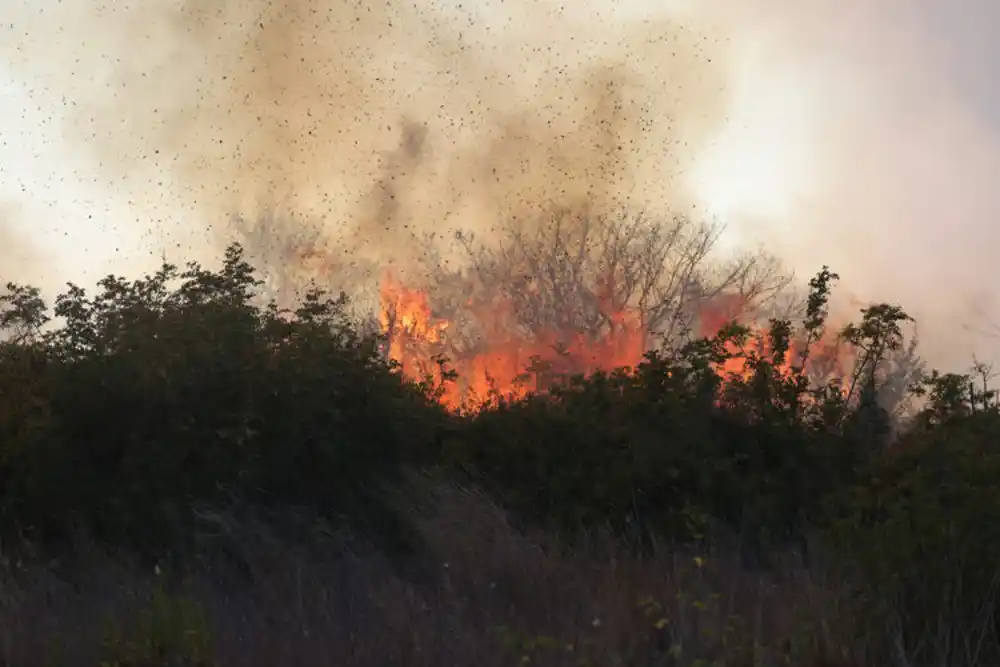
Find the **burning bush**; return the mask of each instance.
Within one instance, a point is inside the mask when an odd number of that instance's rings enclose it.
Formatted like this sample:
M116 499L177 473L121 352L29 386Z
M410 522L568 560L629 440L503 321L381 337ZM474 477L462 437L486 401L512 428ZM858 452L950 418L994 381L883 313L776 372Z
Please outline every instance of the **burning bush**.
M182 273L171 266L136 281L108 276L94 297L73 285L56 300L54 327L37 290L13 285L0 299L0 479L0 538L19 546L40 541L51 550L80 529L111 545L126 545L158 559L166 550L183 556L226 540L235 516L259 516L295 519L314 532L344 521L393 552L414 545L390 489L406 468L426 467L448 478L471 476L524 525L545 526L569 542L601 530L647 554L664 542L701 542L710 553L720 532L735 537L742 560L760 567L776 549L792 547L807 555L814 536L864 583L858 617L889 625L893 642L871 648L883 665L892 650L910 656L931 656L922 637L939 627L938 651L950 651L957 637L970 646L990 646L997 577L990 566L991 477L997 466L988 446L997 433L995 396L986 386L972 389L968 376L932 374L924 379L928 401L901 436L879 394L902 377L895 365L913 352L904 339L909 316L895 305L864 307L860 320L837 331L828 326L830 289L837 276L825 269L815 276L800 317L738 323L731 315L745 303L735 288L697 302L695 325L709 333L656 347L648 312L622 296L623 273L575 274L577 306L560 315L556 300L533 294L526 304L502 282L471 280L464 312L480 315L471 324L435 311L435 294L390 278L383 282L382 335L367 334L348 313L346 300L311 291L290 311L260 300L261 281L235 245L216 272L194 264ZM457 352L456 365L474 380L512 381L515 392L455 411L468 392L448 393L451 374L433 355ZM529 384L488 355L510 354L518 364L531 351ZM465 330L493 326L492 352L465 344ZM481 309L493 288L493 311ZM430 370L432 383L414 383ZM942 626L943 612L959 620Z
M455 263L443 260L441 244L430 238L423 243L424 279L418 284L404 284L392 273L384 274L380 284L381 322L390 339L389 352L411 379L445 380L440 362L444 357L457 377L443 389L443 399L449 407L481 403L492 394L523 396L530 391L544 390L561 377L638 366L647 351L680 345L694 336L712 335L729 320L745 316L757 321L789 280L771 257L763 254L724 259L713 254L721 229L679 217L665 221L627 212L613 216L582 210L563 209L529 221L512 221L486 241L462 232L455 236Z

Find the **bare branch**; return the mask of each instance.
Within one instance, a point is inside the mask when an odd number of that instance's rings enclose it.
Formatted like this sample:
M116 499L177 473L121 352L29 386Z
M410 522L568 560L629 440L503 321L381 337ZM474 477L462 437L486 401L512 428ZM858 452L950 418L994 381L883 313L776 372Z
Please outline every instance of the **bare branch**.
M777 261L761 251L723 260L713 255L723 227L697 223L680 216L665 220L625 211L613 216L562 210L541 220L513 221L501 230L498 239L490 243L460 232L456 237L471 273L467 280L455 282L452 289L462 289L466 301L492 302L499 298L513 305L518 326L526 333L544 331L595 333L612 325L613 314L607 310L628 310L638 318L645 332L661 344L677 344L697 324L700 310L719 295L736 296L743 314L753 312L790 285L790 276L783 274Z

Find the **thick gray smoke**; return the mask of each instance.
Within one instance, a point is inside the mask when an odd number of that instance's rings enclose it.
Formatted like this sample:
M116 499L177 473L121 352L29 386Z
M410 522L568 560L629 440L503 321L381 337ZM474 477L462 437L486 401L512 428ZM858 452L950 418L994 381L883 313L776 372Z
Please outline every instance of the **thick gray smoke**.
M633 207L665 211L683 207L677 177L723 112L723 76L712 58L717 39L674 19L628 20L612 10L580 12L543 0L520 0L472 8L444 3L365 2L358 0L248 0L208 3L179 0L154 0L105 6L33 0L10 14L3 53L16 70L41 81L65 114L66 136L157 225L162 245L212 248L233 238L233 215L245 220L235 227L269 249L277 263L302 252L300 234L308 227L312 252L326 253L349 244L351 261L406 261L412 233L465 229L488 230L504 220L553 206Z
M990 277L999 259L995 175L1000 169L1000 133L986 108L998 54L990 30L997 11L988 0L884 0L668 0L602 0L573 4L549 0L372 2L341 0L147 0L99 5L85 0L6 0L0 8L0 56L30 88L32 104L50 111L69 151L88 157L100 186L127 204L127 213L110 225L141 229L133 236L175 258L218 256L219 245L240 232L272 268L322 275L393 259L406 263L412 233L489 230L504 220L552 205L610 207L623 202L652 213L699 212L692 205L723 202L739 238L771 246L802 275L829 263L844 276L844 288L862 300L897 300L920 319L925 353L938 364L962 365L975 345L987 353L992 343L963 335L962 324L989 316L998 299ZM705 194L690 184L707 164L711 186Z

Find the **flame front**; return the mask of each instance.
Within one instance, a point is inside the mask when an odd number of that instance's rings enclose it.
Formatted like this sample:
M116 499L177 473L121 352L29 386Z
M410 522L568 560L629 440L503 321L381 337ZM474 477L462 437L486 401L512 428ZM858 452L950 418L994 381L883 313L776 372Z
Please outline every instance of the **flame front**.
M597 371L637 366L646 350L646 337L638 317L625 308L615 308L609 295L611 289L602 289L601 304L607 323L605 330L597 335L544 330L537 332L529 339L517 336L512 321L512 309L510 303L466 304L485 333L479 345L480 352L456 356L447 346L445 333L451 322L434 317L428 296L425 292L402 285L392 274L386 274L380 285L381 308L380 321L383 331L388 338L388 356L400 365L406 377L418 381L429 379L439 385L443 379L441 367L434 358L444 355L459 377L455 383L444 383L442 401L446 406L456 409L467 403L476 404L486 400L491 393L519 397L533 390L543 390L549 376L561 374L589 374Z
M442 388L441 402L451 409L480 404L493 393L521 398L531 391L544 391L551 377L635 367L643 360L649 338L638 313L613 301L611 280L598 281L598 297L606 325L599 334L542 329L527 337L517 335L512 305L505 301L481 304L471 302L466 304L484 333L475 353L458 354L448 345L447 332L453 323L435 316L427 292L404 285L390 273L384 276L380 286L380 321L383 332L388 338L387 355L400 365L404 376L415 381L429 380ZM809 359L810 375L826 378L843 374L849 356L834 336L824 336L812 346ZM724 295L702 305L696 317L701 335L711 336L739 316L745 305L738 296ZM731 344L730 349L734 356L726 361L719 370L726 375L748 376L750 371L740 350ZM803 360L802 344L793 340L792 348L777 372L787 374ZM759 355L770 355L770 350L763 332L754 332L750 344ZM456 382L445 382L440 357L447 358L447 365L457 373Z

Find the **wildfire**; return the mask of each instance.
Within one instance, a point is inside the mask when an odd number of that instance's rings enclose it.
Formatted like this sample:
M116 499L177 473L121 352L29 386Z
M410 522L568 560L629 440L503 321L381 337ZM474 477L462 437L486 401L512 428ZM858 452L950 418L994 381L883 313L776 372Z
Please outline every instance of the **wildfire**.
M804 365L807 376L820 380L845 376L854 360L852 351L845 347L831 329L827 329L819 339L812 342L807 352L802 338L790 340L789 349L775 370L782 375L789 376L795 372L795 368ZM746 379L751 372L748 366L747 353L749 352L773 362L774 351L767 333L760 329L751 329L749 340L745 348L741 349L734 343L729 343L727 347L732 356L724 362L719 370L725 376L738 376ZM702 306L698 314L698 318L702 335L712 335L718 333L724 326L738 317L742 310L743 305L737 295L721 295Z
M600 281L598 294L605 325L599 333L568 332L543 329L526 338L516 334L511 303L465 304L483 331L476 353L458 354L448 346L447 333L454 323L435 316L427 292L404 285L390 273L384 276L380 286L380 323L388 341L387 355L399 364L406 377L417 381L428 380L443 388L442 403L452 409L486 400L491 392L518 397L546 388L547 378L564 374L590 374L596 371L638 366L646 352L649 338L638 313L614 301L611 280ZM713 335L739 315L744 305L737 296L724 295L711 300L700 309L697 318L701 335ZM846 358L834 337L826 337L813 346L809 365L827 376L842 371ZM747 375L745 358L733 357L719 370L726 374ZM794 346L779 372L788 372L801 358L801 351ZM448 366L458 374L456 382L443 382L443 367L437 360L446 356ZM757 335L756 348L757 354L769 354L765 337Z
M428 297L425 293L407 287L399 283L390 273L383 278L381 289L383 307L380 314L380 321L383 331L392 331L400 335L391 342L390 355L394 358L403 351L402 344L406 337L424 340L430 343L437 343L441 341L444 332L448 325L446 321L434 321Z
M840 343L835 336L828 333L811 345L807 358L802 340L792 341L784 359L776 365L775 370L779 375L790 376L804 363L806 375L812 378L821 380L833 377L845 377L853 360L853 354ZM738 376L746 379L750 374L746 352L751 352L762 358L772 362L773 349L768 338L763 331L753 331L748 345L742 350L732 343L728 344L729 352L733 355L721 365L720 372L725 376Z

